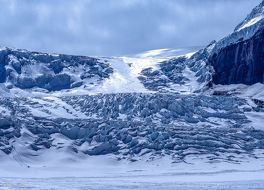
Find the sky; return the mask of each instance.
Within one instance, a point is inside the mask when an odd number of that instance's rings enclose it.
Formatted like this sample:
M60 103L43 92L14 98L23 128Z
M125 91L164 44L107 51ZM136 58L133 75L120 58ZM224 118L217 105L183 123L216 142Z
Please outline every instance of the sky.
M239 24L261 0L0 0L0 46L5 46L51 53L61 53L81 55L110 56L128 55L136 54L144 51L165 48L178 48L198 46L205 46L213 40L218 40L230 33L234 30L235 26Z

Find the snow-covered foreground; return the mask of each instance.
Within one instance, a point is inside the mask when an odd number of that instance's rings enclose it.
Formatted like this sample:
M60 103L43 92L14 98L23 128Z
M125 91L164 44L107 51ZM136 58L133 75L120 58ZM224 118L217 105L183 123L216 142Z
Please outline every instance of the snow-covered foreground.
M0 185L0 190L20 190L24 189L31 190L65 190L67 189L76 190L144 190L148 189L155 190L206 190L210 189L219 190L262 190L264 185L264 179L263 160L256 160L241 164L222 163L214 164L200 162L196 164L176 163L175 164L169 163L167 159L162 159L147 163L141 162L129 163L125 163L125 161L117 162L108 157L92 157L87 160L79 161L74 163L73 160L64 160L57 161L64 155L49 155L50 158L57 158L58 160L46 159L46 163L42 165L38 162L32 163L33 165L28 168L21 163L1 162Z
M154 178L150 176L150 177L129 178L125 177L119 178L67 178L33 179L11 178L5 178L1 179L0 184L0 189L3 190L11 190L9 189L20 190L24 189L31 190L63 190L67 189L76 190L105 190L103 189L112 190L164 190L212 190L210 189L219 190L262 190L264 185L264 181L252 181L220 182L181 182L173 181L175 182L164 180L166 181L160 180L163 176L158 176Z
M167 157L149 162L142 161L134 162L129 162L124 160L118 161L112 156L108 155L96 157L83 158L50 152L41 157L30 161L30 167L18 159L16 162L3 158L0 164L1 171L0 176L0 190L10 189L63 190L67 189L80 190L101 190L108 189L118 190L135 189L168 190L172 189L187 190L206 189L227 190L245 190L250 189L252 190L263 189L264 183L264 165L263 159L248 158L248 162L234 163L222 162L216 163L204 162L203 158L190 157L186 159L186 163L174 163Z

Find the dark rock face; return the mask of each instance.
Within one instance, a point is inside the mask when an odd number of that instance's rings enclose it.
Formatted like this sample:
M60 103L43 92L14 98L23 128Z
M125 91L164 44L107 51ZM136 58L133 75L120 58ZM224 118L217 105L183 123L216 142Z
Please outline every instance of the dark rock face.
M245 41L241 40L236 43L223 48L218 52L214 53L209 59L209 63L214 67L215 73L213 77L213 82L216 84L236 84L241 83L251 85L259 82L262 83L264 82L264 28L256 33L253 37Z
M0 83L1 83L5 82L6 78L6 73L5 64L6 52L7 51L4 50L0 51Z
M7 118L0 118L0 129L8 129L11 125L12 127L13 121L12 123L11 119Z
M69 89L71 84L71 77L66 74L59 74L61 75L57 75L54 77L53 78L50 82L49 85L50 83L49 89L52 90L56 90Z

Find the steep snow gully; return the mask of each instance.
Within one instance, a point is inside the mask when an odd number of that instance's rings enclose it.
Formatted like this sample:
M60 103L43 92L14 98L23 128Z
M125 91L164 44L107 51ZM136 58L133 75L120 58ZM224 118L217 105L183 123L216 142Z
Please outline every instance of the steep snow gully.
M150 175L159 170L160 174L174 176L205 174L214 174L215 178L229 176L225 173L237 173L243 179L250 174L257 180L263 180L264 134L264 41L264 1L238 26L233 33L218 42L213 42L201 50L189 48L175 50L169 49L154 50L133 56L113 57L94 57L39 53L20 49L0 48L0 176L7 177L35 177L36 172L39 176L85 176L112 176L125 175L129 176Z

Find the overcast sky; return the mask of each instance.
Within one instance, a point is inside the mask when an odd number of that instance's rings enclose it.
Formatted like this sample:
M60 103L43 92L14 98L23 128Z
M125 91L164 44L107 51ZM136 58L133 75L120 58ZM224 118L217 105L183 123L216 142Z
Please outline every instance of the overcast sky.
M232 32L234 28L261 0L0 0L0 46L6 46L27 49L37 51L74 54L91 55L125 55L137 53L147 50L165 48L176 48L194 46L203 46L215 39L219 39Z

